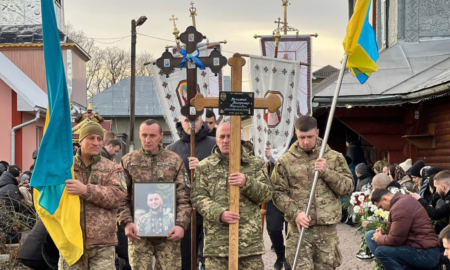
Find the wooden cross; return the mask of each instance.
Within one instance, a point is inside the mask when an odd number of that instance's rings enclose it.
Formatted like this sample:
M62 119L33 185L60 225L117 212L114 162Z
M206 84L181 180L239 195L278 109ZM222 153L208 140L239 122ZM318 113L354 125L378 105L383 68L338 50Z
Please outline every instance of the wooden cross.
M231 116L230 161L229 171L230 175L233 173L240 172L241 162L241 116ZM236 224L229 224L229 270L238 270L239 240L239 220ZM228 59L228 63L231 67L231 92L241 92L242 86L242 68L246 62L242 57L241 54L235 53L232 58ZM271 112L275 112L281 105L281 99L276 95L271 94L266 98L255 98L254 107L256 109L267 109ZM197 111L203 111L204 108L219 108L219 98L213 97L205 97L201 94L197 94L195 98L191 101L191 105L194 106ZM229 211L240 214L239 213L240 188L237 186L229 186L229 201L230 207Z
M181 34L179 38L181 42L185 44L187 54L194 54L197 50L197 44L201 42L205 37L192 26L189 26L184 33ZM185 64L182 68L186 68L187 72L187 100L189 101L196 96L197 88L197 65L191 60L187 60ZM215 48L208 57L198 57L204 66L210 68L212 72L216 74L220 72L223 66L227 65L227 59ZM167 76L174 71L175 68L180 68L183 58L174 58L167 48L166 50L158 60L157 58L156 64ZM198 116L202 115L203 111L196 111L195 108L189 106L189 104L187 104L181 108L181 113L191 121L195 121Z
M197 110L189 104L191 99L195 97L197 90L197 66L192 59L186 59L186 61L182 68L186 68L187 76L187 97L188 103L181 108L181 114L188 118L190 121L190 156L195 158L195 122L198 117L203 114L203 110ZM197 53L197 44L201 42L205 37L193 26L189 26L184 33L181 34L179 38L186 46L186 52L188 56ZM208 57L197 57L201 62L205 68L209 68L217 75L227 63L227 59L215 48ZM166 47L166 51L162 54L161 58L157 59L156 64L167 77L173 72L175 68L179 68L184 58L174 58ZM194 208L191 217L191 270L197 270L196 226L196 212ZM191 185L193 185L195 170L191 170Z

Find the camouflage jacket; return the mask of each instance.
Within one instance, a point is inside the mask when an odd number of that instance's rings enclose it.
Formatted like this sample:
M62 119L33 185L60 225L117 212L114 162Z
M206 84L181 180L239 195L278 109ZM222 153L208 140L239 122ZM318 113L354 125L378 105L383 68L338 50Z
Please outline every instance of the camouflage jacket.
M81 226L86 234L86 248L89 249L94 247L116 245L117 243L117 238L116 234L117 228L116 220L117 216L117 210L126 195L126 181L121 167L117 164L98 155L94 157L92 164L86 167L80 158L81 150L80 148L74 158L74 169L75 179L80 181L87 186L87 193L80 196L81 202ZM86 216L86 229L84 226L84 216ZM85 209L86 215L83 214Z
M315 163L319 156L322 145L322 140L318 138L316 147L309 153L305 152L299 147L299 143L295 142L285 154L279 158L271 177L274 186L273 203L285 214L285 218L291 225L295 227L295 219L300 212L306 211L314 176ZM348 196L353 191L354 185L352 175L342 154L332 150L327 144L324 156L327 162L327 170L319 176L315 193L315 197L311 207L311 226L335 224L339 222L342 214L340 200L340 196Z
M167 214L162 211L156 213L149 211L150 212L139 218L136 224L139 236L150 236L148 235L156 236L154 235L166 236L173 226L174 218L173 214Z
M229 171L229 160L221 154L216 145L211 156L203 160L197 165L195 173L195 180L191 199L194 207L204 218L204 257L228 257L229 235L229 224L220 222L220 217L223 212L229 209L229 187L228 183ZM239 228L239 257L243 257L262 254L265 252L263 241L262 226L260 212L260 204L269 201L272 195L272 187L264 162L253 156L248 154L251 150L242 150L241 171L246 177L246 184L241 190L239 215L240 213ZM252 146L245 145L247 148Z
M192 208L191 203L189 198L191 189L187 187L186 183L190 184L184 164L179 155L171 151L166 150L160 144L160 152L155 155L150 153L146 153L143 149L137 150L124 156L121 161L125 173L128 179L127 186L128 193L126 198L119 209L119 216L118 221L121 227L125 227L128 223L133 222L133 182L176 182L176 214L175 225L180 226L186 230L190 223Z

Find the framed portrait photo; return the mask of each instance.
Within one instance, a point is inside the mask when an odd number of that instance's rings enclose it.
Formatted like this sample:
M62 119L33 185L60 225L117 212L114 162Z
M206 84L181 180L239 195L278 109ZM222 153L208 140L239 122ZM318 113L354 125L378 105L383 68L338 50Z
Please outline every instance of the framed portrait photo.
M137 228L139 238L140 237L167 237L170 230L175 226L176 212L176 188L175 183L168 183L156 182L154 183L134 183L133 189L134 215L134 222Z

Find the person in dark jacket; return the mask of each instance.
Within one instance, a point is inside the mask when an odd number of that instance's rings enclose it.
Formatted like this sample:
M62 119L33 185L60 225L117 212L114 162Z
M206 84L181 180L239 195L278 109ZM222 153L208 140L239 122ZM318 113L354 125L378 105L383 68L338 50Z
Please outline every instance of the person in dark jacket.
M430 205L428 201L423 198L421 198L419 194L410 194L413 198L419 201L419 202L425 209L430 219L437 221L442 219L446 219L448 223L450 216L450 171L441 171L433 177L434 185L436 189L436 194L437 192L445 203L438 205L438 201L436 201L436 205L435 209L432 205Z
M43 247L46 240L48 233L44 225L40 219L38 219L31 232L21 246L18 255L18 257L24 265L32 269L39 270L44 270L57 269L57 263L53 265L54 267L52 268L47 264L42 253ZM58 261L59 257L59 252L52 253L54 260Z
M205 121L208 126L209 130L209 132L208 136L215 137L216 137L216 124L217 122L216 117L213 111L211 110L206 110Z
M348 148L347 153L346 155L350 157L352 160L354 164L358 164L362 163L366 164L365 158L364 151L361 146L361 142L360 142L357 134L352 131L349 130L346 135L346 145Z
M7 172L4 172L0 178L0 198L3 202L6 207L13 207L14 211L19 212L22 210L21 203L24 199L24 198L18 187L19 181L20 171L15 168L11 166Z
M191 173L191 169L195 169L199 162L211 155L213 147L215 146L216 142L214 137L209 136L210 130L207 124L200 118L197 119L195 123L195 157L191 157L190 150L191 145L190 140L190 123L188 118L182 116L181 122L176 125L180 139L177 141L166 147L166 149L177 153L182 159L187 170L188 179L186 179L187 183L186 183L189 188L191 187L190 181ZM181 241L182 270L191 270L191 239L190 226ZM203 218L197 211L196 216L196 235L197 251L200 247L200 252L198 259L204 266L204 258L201 256L203 248L202 244L203 238Z
M6 171L8 170L9 164L5 161L0 161L0 176Z
M404 266L414 269L421 268L429 269L437 266L439 259L439 250L440 244L433 227L425 210L420 204L409 195L403 195L399 192L394 195L389 190L383 189L376 189L372 194L372 202L378 207L386 211L390 211L388 220L387 233L381 227L376 230L372 230L366 233L365 238L367 245L386 270L402 270Z
M268 234L271 240L273 249L277 255L277 259L274 264L274 270L281 270L284 265L285 270L291 270L291 267L287 261L285 257L285 249L283 231L284 227L287 234L287 223L284 218L284 213L282 212L274 205L271 199L270 201L266 203L266 220L267 226L266 226ZM273 170L275 166L274 160L271 156L271 148L266 146L265 151L265 155L270 161L268 162L269 168L269 176L272 175ZM295 136L295 130L289 144L288 149L299 139Z
M119 140L115 139L111 139L108 143L103 146L101 152L101 156L106 158L109 160L114 161L114 159L117 154L121 149L121 143Z
M358 178L358 180L356 188L357 191L364 191L368 189L370 189L374 175L370 168L366 167L368 166L363 163L361 163L356 166L355 171Z

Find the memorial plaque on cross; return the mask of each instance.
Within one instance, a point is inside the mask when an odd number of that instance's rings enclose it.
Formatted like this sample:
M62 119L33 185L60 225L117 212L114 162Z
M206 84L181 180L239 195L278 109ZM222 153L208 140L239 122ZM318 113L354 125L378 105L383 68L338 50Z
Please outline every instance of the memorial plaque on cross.
M231 117L231 132L230 139L231 143L230 154L230 161L229 174L240 172L241 162L241 116L232 115ZM229 225L229 270L238 270L239 238L239 219L237 223ZM228 59L228 63L231 67L231 92L241 92L242 86L242 68L246 62L239 53L235 53L232 58ZM271 112L275 112L281 105L281 101L278 96L271 94L266 98L254 98L254 109L267 109ZM205 97L201 94L197 94L196 97L189 102L198 111L203 111L204 108L219 108L219 98L211 97ZM229 211L239 214L240 188L237 186L229 186L229 201L230 207Z
M190 120L190 145L191 157L195 157L195 122L197 118L202 115L203 110L197 110L190 104L190 100L195 97L197 89L197 68L203 69L208 68L217 75L227 63L227 59L215 48L208 57L200 57L197 45L206 37L196 30L195 26L189 26L184 33L180 35L179 40L185 44L185 49L179 50L183 57L181 58L176 58L171 54L167 48L160 58L156 60L156 64L167 77L173 72L175 68L186 68L187 76L186 75L187 93L187 103L181 109L181 114ZM194 208L191 217L191 269L196 270L197 253L196 242L196 212ZM195 170L191 170L191 187L193 184Z

